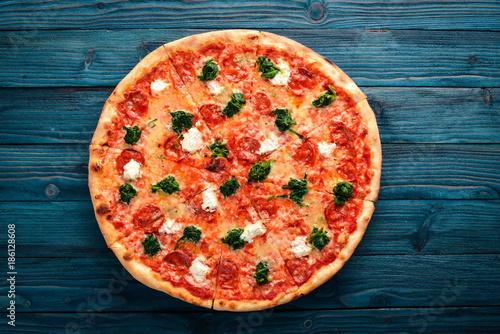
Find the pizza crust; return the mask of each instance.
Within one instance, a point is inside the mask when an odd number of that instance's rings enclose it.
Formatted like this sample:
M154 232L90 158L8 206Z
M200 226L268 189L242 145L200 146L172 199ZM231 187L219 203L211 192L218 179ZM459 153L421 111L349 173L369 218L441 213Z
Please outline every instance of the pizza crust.
M207 45L216 42L223 42L233 44L242 44L249 45L258 43L260 32L253 30L238 29L234 30L226 30L209 32L185 37L181 39L165 44L164 43L164 48L169 55L174 51L181 49L195 49L193 50L201 49Z
M307 282L302 285L299 289L299 292L304 295L308 294L310 292L327 281L338 272L351 256L362 238L365 232L371 217L374 211L374 204L370 201L364 201L363 211L357 221L357 227L356 231L350 234L347 244L342 249L335 261L323 267L319 270L313 273Z
M313 64L322 72L333 79L336 85L340 86L350 93L352 99L356 102L366 99L366 96L359 88L350 77L346 74L331 61L303 45L285 37L262 31L259 38L259 46L268 46L278 48L283 50L290 54L294 54L306 59L307 62Z
M284 304L300 298L301 294L297 291L286 294L281 294L271 300L264 300L242 301L235 301L231 300L226 302L222 300L214 300L213 310L223 311L242 312L258 311Z
M372 175L370 187L370 191L364 199L375 202L377 201L380 187L381 167L382 160L381 143L375 115L366 99L358 103L357 107L364 121L368 131L368 139L370 143L372 156L371 163L371 167L370 171Z
M105 161L107 154L109 148L96 145L90 145L89 152L90 155L89 160L89 188L93 206L95 209L95 216L99 226L108 246L110 245L120 238L116 230L108 219L108 215L112 212L113 208L110 201L102 190L105 189L105 185L103 181L103 175L106 174L106 165Z
M192 295L185 289L173 286L170 282L162 280L161 276L138 260L134 258L133 252L126 249L126 248L121 242L116 242L108 247L113 250L113 251L121 263L130 274L140 282L153 289L161 291L166 293L173 297L178 298L190 303L207 308L212 308L213 298L209 299L202 299Z

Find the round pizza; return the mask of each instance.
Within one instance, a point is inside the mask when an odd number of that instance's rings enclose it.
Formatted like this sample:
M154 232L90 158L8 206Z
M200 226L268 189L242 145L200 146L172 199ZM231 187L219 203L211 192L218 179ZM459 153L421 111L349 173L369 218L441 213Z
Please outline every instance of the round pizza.
M242 311L259 310L288 302L308 293L332 277L350 257L362 237L373 212L379 189L381 166L381 148L375 117L362 92L351 79L330 61L295 41L271 33L247 30L228 30L190 36L162 46L147 56L121 81L105 104L90 147L89 186L97 220L106 242L126 269L138 280L148 286L194 304L217 310Z

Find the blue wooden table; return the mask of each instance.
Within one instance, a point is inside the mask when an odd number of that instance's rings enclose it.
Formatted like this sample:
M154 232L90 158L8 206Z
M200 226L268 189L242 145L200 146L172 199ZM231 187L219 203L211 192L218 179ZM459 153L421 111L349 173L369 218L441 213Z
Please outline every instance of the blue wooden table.
M4 313L0 332L99 333L103 332L150 333L238 333L377 332L498 333L500 329L500 1L361 1L277 0L203 1L14 1L0 1L0 231L1 259L0 305ZM330 281L300 300L263 312L234 314L209 311L183 302L141 285L125 272L111 251L107 249L94 217L87 186L88 146L104 102L116 84L148 53L164 43L192 34L228 28L264 29L296 40L332 60L357 82L366 95L377 117L383 148L383 167L380 198L364 239L346 266ZM8 228L15 223L15 298L9 298ZM15 300L15 328L7 324L10 301Z

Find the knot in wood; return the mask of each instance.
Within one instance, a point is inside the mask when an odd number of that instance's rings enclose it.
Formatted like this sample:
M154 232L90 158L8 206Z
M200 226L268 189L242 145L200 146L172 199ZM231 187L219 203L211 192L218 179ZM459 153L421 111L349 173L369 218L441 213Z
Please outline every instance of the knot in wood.
M326 9L323 3L319 2L314 2L310 5L308 14L312 20L318 22L322 20L326 17Z

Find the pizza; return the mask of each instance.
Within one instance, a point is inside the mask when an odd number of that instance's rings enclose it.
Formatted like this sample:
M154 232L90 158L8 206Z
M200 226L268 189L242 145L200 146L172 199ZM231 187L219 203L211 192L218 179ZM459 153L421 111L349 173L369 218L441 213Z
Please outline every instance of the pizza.
M97 221L107 244L127 270L138 280L148 286L193 304L217 310L242 311L260 310L288 302L308 293L332 277L350 257L361 239L373 212L379 189L381 166L381 147L376 121L363 93L348 76L330 61L295 41L271 33L247 30L227 30L194 35L163 45L145 57L118 85L105 104L90 146L89 187Z

